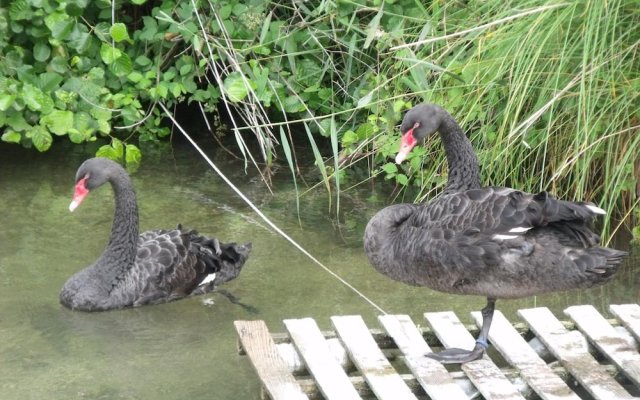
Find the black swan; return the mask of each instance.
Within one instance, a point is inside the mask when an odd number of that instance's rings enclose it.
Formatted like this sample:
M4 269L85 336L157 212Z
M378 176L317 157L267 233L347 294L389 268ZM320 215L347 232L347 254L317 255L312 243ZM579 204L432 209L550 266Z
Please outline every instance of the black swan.
M406 113L401 125L402 140L396 162L401 163L415 145L429 135L439 132L445 149L449 168L448 181L443 193L428 204L399 204L386 207L372 217L364 232L364 248L370 262L377 270L395 280L448 293L487 296L487 305L482 309L483 325L473 350L451 349L426 355L444 363L463 363L480 358L488 346L487 338L497 299L518 298L548 292L590 287L610 280L627 252L597 246L600 238L588 228L589 221L604 211L591 203L556 200L545 192L531 194L504 187L481 187L479 181L479 165L471 144L451 115L439 106L421 103Z
M188 296L206 293L223 283L236 278L248 257L251 249L251 244L239 245L232 243L227 244L200 235L195 231L183 230L179 224L177 229L148 231L138 235L138 209L135 195L129 175L118 163L104 158L92 158L84 162L77 171L75 190L69 209L73 211L83 200L89 192L109 181L115 194L115 210L110 240L105 250L94 264L74 274L65 284L60 293L60 302L69 309L85 311L99 311L167 302Z

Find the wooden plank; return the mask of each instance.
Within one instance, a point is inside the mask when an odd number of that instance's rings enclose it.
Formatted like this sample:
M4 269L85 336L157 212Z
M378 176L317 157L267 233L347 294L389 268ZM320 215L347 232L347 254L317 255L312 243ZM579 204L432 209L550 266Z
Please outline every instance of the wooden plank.
M408 315L386 315L377 317L386 331L394 340L396 344L405 356L405 362L422 387L432 400L469 399L464 391L454 381L444 366L435 360L424 356L432 350L425 341L421 333Z
M553 371L538 355L499 310L495 310L492 323L489 333L489 338L492 344L501 354L508 363L520 371L521 375L534 392L543 400L580 400L579 396L571 390L567 384L557 375ZM482 326L482 316L480 312L471 312L478 327Z
M640 386L640 355L635 348L632 348L624 337L591 305L583 305L579 306L573 306L564 310L564 313L574 320L579 330L589 339L591 343L626 375L636 386Z
M632 397L618 382L606 373L602 365L598 363L588 351L586 340L578 331L569 331L564 326L547 308L519 309L518 314L523 317L532 330L552 353L567 369L576 380L596 399L608 400L613 399L627 399Z
M294 344L323 395L327 400L353 400L361 398L350 381L347 375L330 350L328 344L314 320L310 318L302 319L285 319L284 323L289 333Z
M631 332L636 341L640 342L640 305L636 304L626 304L622 305L610 305L609 309L611 311L627 330Z
M380 350L360 316L332 316L331 320L339 337L354 363L365 379L379 400L402 399L418 400Z
M239 336L241 342L267 392L273 400L287 400L292 399L299 400L308 399L282 359L279 354L275 344L263 320L255 321L234 321L234 325Z
M516 400L514 399L523 400L524 398L515 387L505 376L495 364L486 356L482 359L466 363L461 366L462 369L478 389L485 399ZM430 324L440 340L446 348L456 347L466 349L472 349L475 344L475 340L456 316L453 312L438 312L436 313L425 313L425 317Z

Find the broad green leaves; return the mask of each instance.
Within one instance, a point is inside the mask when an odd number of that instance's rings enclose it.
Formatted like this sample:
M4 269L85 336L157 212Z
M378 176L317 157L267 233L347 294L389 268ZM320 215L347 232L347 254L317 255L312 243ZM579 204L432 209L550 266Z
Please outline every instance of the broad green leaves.
M110 145L101 146L96 153L96 157L103 157L111 159L120 163L124 163L129 171L133 171L137 169L141 161L141 152L137 146L130 144L125 144L120 140L113 138Z
M41 119L41 123L51 132L59 136L64 135L70 132L73 128L74 117L72 111L59 110L55 110L50 113L46 115Z

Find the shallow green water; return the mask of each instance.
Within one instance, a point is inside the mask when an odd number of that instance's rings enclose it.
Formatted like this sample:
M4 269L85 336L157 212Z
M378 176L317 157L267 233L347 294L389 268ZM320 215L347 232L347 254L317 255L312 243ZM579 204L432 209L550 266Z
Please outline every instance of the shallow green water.
M237 355L233 320L264 319L272 332L284 331L283 318L314 317L322 329L330 329L330 315L362 314L370 327L376 326L377 311L272 232L208 167L191 148L183 145L175 145L173 153L145 152L144 164L133 178L140 205L141 229L168 228L180 223L226 241L252 241L254 250L240 277L224 287L245 303L258 309L254 314L215 293L168 304L121 311L86 314L67 310L58 304L58 291L71 274L92 262L104 248L110 229L113 208L111 192L107 186L93 193L74 214L67 211L77 167L94 149L54 147L49 153L41 154L0 143L0 221L0 399L258 399L260 386L247 358ZM470 323L469 312L483 307L484 298L455 296L393 282L378 274L368 264L361 248L361 235L367 220L383 203L368 189L346 193L341 199L341 219L332 218L324 190L313 191L300 199L300 221L296 214L296 202L288 168L277 169L274 178L275 194L270 194L251 167L245 176L243 163L212 152L214 160L271 219L331 269L341 275L388 312L410 314L417 323L425 311L454 310L466 323ZM609 303L639 302L638 277L633 267L638 265L638 257L628 262L612 284L592 290L548 295L514 301L498 301L498 307L512 320L518 307L547 306L558 316L567 305L592 304L605 313ZM205 305L204 299L213 299L213 305Z

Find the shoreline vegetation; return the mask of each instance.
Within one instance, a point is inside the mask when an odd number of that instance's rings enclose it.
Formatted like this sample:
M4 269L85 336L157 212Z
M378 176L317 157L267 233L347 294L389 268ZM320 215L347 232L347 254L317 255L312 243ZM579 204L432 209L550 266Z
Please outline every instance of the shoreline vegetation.
M432 142L414 152L402 167L391 162L399 141L396 125L411 106L424 101L440 104L452 113L470 137L479 156L484 184L520 187L529 191L547 190L560 198L593 200L607 210L603 235L608 238L619 229L632 229L640 237L640 13L634 0L557 2L551 1L329 0L303 2L252 0L197 1L141 0L114 2L103 0L36 1L11 0L0 11L0 136L3 141L44 151L61 139L73 142L105 141L98 154L133 165L141 161L140 142L164 141L172 132L164 111L190 104L201 112L215 141L225 134L235 135L236 153L261 171L277 162L289 164L294 181L301 178L295 149L304 146L313 153L318 179L338 208L340 191L375 180L393 186L406 200L421 201L434 197L446 183L444 152Z

